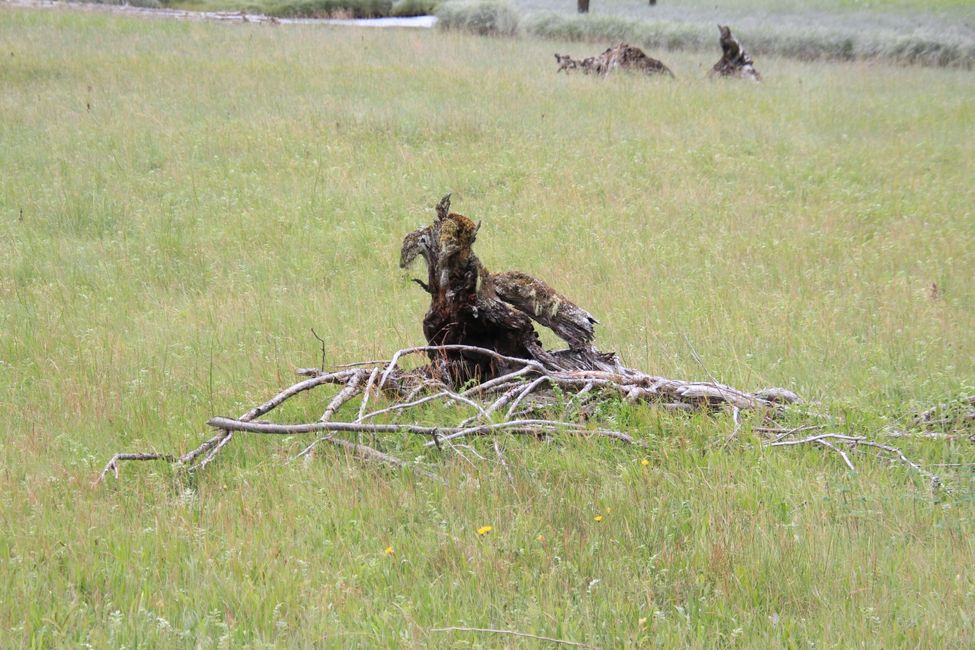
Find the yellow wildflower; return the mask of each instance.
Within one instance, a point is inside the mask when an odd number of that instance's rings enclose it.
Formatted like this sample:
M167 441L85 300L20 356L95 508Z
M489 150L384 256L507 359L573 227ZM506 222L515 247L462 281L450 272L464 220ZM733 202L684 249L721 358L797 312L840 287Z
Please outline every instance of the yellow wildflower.
M597 515L593 518L596 522L600 522L604 519L603 515Z
M492 531L493 527L490 525L486 525L477 529L477 534L482 536Z
M539 543L544 543L545 539L543 535L538 535L537 539Z
M394 550L392 546L387 546L384 550L385 555L390 555L394 554Z
M645 467L649 465L650 463L651 462L647 459L645 458L640 461L640 464Z
M647 619L646 617L640 617L638 621L638 625L641 627L645 626Z
M608 514L612 512L612 508L611 506L607 506L606 511L607 515Z

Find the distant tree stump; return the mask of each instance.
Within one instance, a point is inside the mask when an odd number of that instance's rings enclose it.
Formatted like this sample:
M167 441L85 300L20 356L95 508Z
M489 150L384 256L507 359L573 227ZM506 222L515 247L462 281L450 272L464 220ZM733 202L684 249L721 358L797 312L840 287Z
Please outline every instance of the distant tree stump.
M588 13L589 9L589 0L577 0L577 12L581 14Z
M757 82L761 81L761 75L754 67L751 56L747 53L736 38L732 35L730 27L718 25L720 33L720 43L723 53L722 57L713 67L709 73L709 77L732 77L751 80Z

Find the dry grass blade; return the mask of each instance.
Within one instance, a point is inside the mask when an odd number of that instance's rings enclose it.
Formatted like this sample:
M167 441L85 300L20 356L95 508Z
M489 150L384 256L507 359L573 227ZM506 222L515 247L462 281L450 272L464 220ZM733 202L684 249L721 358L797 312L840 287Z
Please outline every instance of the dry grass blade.
M538 640L561 645L565 645L586 648L598 648L589 644L569 640L543 636L511 630L485 628L465 627L448 627L444 628L434 628L430 630L433 632L468 632L489 634L508 635Z

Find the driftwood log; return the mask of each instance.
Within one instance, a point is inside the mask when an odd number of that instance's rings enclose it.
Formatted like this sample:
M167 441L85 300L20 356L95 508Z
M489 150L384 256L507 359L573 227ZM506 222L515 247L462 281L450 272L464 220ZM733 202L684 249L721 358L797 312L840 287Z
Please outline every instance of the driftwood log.
M777 417L789 411L806 418L796 394L777 387L748 393L714 381L685 381L656 376L624 366L616 354L599 351L593 344L596 318L542 281L520 272L490 273L472 249L481 226L465 216L451 212L449 194L436 206L434 222L405 236L399 262L406 269L421 257L427 266L426 280L415 280L431 298L422 323L427 345L399 350L389 359L348 364L327 371L324 367L297 370L304 378L235 418L213 417L207 423L216 432L194 449L183 454L153 452L117 453L108 461L95 483L118 473L121 461L163 461L189 471L205 468L239 433L270 435L318 435L296 457L310 458L317 446L327 444L342 448L350 457L413 470L436 478L419 458L410 463L382 450L381 436L421 436L425 447L438 453L447 450L463 455L455 441L472 436L512 435L598 439L634 446L643 444L627 432L606 428L592 418L601 401L652 402L672 411L723 409L730 412L734 430L723 442L727 444L742 431L742 412L755 411L751 432L764 438L767 447L818 446L838 454L853 471L852 450L869 448L909 467L938 487L941 479L907 458L898 448L860 436L826 430L840 423L827 416L811 415L824 423L789 427L778 425ZM975 396L958 405L940 405L919 415L916 424L923 432L888 431L885 435L952 440L969 437L975 442ZM291 398L324 388L320 418L304 422L271 422L264 418ZM463 410L445 409L442 423L420 426L409 418L416 409L433 404L455 405ZM563 350L545 350L535 330L536 324L550 329L568 345ZM408 369L404 360L422 354L428 362ZM498 445L494 447L502 466L511 474ZM929 430L949 422L951 432Z
M621 42L615 46L607 49L600 55L583 59L575 59L568 55L554 54L558 66L557 72L570 72L577 71L598 76L606 76L615 70L635 71L644 73L649 76L662 75L674 76L671 70L660 61L653 58L644 53L640 48Z
M739 41L732 34L729 26L718 25L720 36L719 40L723 53L721 59L714 65L709 73L709 78L722 77L729 77L750 80L757 82L761 81L761 75L755 68L751 57L745 50Z

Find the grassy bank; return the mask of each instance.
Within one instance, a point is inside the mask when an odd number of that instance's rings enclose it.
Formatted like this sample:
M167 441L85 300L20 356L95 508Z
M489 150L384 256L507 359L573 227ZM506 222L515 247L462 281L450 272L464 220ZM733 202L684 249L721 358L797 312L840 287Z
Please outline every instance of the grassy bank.
M438 196L452 189L455 209L483 221L477 250L490 269L519 269L546 278L600 318L599 346L619 351L627 363L665 375L705 379L709 373L742 388L785 385L841 417L850 430L874 434L923 406L975 390L975 219L973 75L960 70L809 64L767 56L764 85L699 82L714 56L676 53L668 59L678 81L555 76L551 43L482 39L453 34L185 23L4 9L0 19L0 431L0 647L418 647L497 646L500 639L431 631L442 626L500 627L602 645L901 647L967 647L975 630L972 467L940 468L954 492L935 492L904 469L859 454L857 475L820 449L764 451L746 428L728 449L710 448L732 430L730 417L675 416L649 408L613 408L602 415L649 445L640 451L596 442L500 440L515 477L510 483L488 443L474 443L478 456L424 454L414 439L382 441L394 454L423 460L447 485L362 465L328 449L310 463L287 463L307 439L243 439L198 477L181 480L159 465L124 466L122 480L93 490L89 483L115 450L186 450L205 434L201 423L214 413L235 415L291 380L294 367L317 365L320 352L309 328L324 336L329 364L379 357L420 340L424 295L396 267L401 235L428 221ZM925 464L974 462L971 443L898 442ZM306 399L283 416L318 418L321 399Z
M975 10L970 8L905 6L885 7L883 3L856 11L829 1L802 8L788 5L776 7L756 3L728 2L705 6L692 2L658 7L636 2L610 2L597 4L591 14L577 15L567 3L524 0L516 4L491 0L453 0L439 6L440 28L506 35L516 34L553 40L613 43L624 40L658 52L662 50L718 51L715 24L730 24L753 54L786 56L802 60L870 60L902 64L970 68L975 64Z

